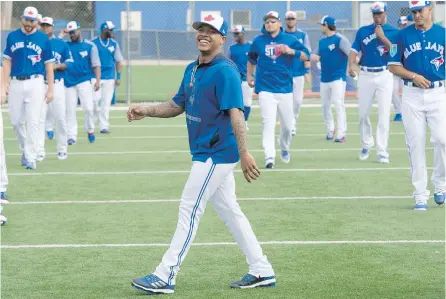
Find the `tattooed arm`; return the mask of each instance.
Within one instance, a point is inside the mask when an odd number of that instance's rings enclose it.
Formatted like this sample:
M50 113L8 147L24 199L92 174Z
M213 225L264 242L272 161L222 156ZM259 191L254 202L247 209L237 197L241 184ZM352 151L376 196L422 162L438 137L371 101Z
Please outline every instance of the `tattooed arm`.
M184 108L176 104L172 99L168 101L157 105L145 107L130 107L127 114L128 118L128 121L139 120L145 117L166 118L170 118L178 116L184 112Z

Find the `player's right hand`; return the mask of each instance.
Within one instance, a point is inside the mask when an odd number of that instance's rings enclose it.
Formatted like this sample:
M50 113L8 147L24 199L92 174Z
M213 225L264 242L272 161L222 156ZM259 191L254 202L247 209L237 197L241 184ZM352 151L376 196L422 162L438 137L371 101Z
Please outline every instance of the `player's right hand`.
M255 79L251 76L247 76L247 81L248 85L252 88L254 88L255 84Z
M253 157L248 151L240 155L241 166L245 179L249 182L251 182L251 180L256 180L258 176L259 177L261 173L257 166L255 161Z
M45 100L47 104L51 103L52 102L54 97L53 95L53 91L48 89L47 93L46 94L46 98Z
M421 88L425 88L426 89L430 87L431 83L431 82L422 76L418 74L416 74L416 75L413 80L412 80L414 84L415 84Z
M138 107L134 106L136 107L129 107L127 114L128 121L130 122L134 120L139 120L143 119L146 115L146 112L144 107Z

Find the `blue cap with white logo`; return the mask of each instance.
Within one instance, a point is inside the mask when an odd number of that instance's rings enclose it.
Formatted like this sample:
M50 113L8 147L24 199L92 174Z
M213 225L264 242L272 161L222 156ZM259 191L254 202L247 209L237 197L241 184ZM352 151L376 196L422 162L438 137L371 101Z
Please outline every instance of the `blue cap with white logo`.
M100 32L101 32L105 29L108 29L112 31L115 29L115 25L110 21L105 21L105 22L101 24L100 28Z
M324 15L326 16L323 16L320 22L321 25L334 26L336 26L336 20L332 17L328 15Z
M243 33L245 32L245 28L241 25L237 25L233 28L232 32L233 30L233 33Z
M201 19L203 20L195 22L191 25L195 30L199 30L203 25L208 25L210 26L219 32L222 36L226 36L228 31L228 25L226 21L220 16L212 15L211 14Z
M374 13L379 13L386 12L387 10L387 5L383 2L374 2L371 7L371 12Z
M430 1L409 1L409 10L412 11L419 10L425 7L430 6Z

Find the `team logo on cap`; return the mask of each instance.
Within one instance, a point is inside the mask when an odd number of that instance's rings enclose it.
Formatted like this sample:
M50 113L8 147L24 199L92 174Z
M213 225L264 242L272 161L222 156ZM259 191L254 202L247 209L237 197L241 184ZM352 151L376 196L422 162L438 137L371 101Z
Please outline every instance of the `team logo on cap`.
M40 55L29 55L28 58L29 59L31 60L33 66L37 63L41 61L41 59Z
M204 18L204 21L210 22L211 21L215 20L215 19L212 15L208 15L208 16Z
M434 65L437 71L439 70L440 66L444 64L444 60L443 56L440 56L430 61L430 63Z
M418 4L420 2L418 1L411 1L411 4L414 5Z

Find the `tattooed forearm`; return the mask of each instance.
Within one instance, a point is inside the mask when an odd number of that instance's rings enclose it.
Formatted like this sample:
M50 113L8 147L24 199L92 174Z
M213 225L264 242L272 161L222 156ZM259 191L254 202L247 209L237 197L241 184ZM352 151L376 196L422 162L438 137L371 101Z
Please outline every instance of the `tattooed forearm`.
M234 108L230 110L229 111L230 117L233 130L236 137L238 148L240 154L246 153L248 150L248 144L246 131L246 127L243 113L240 109Z
M146 113L145 113L147 117L166 118L176 117L184 112L184 108L179 106L172 100L154 106L146 107Z

